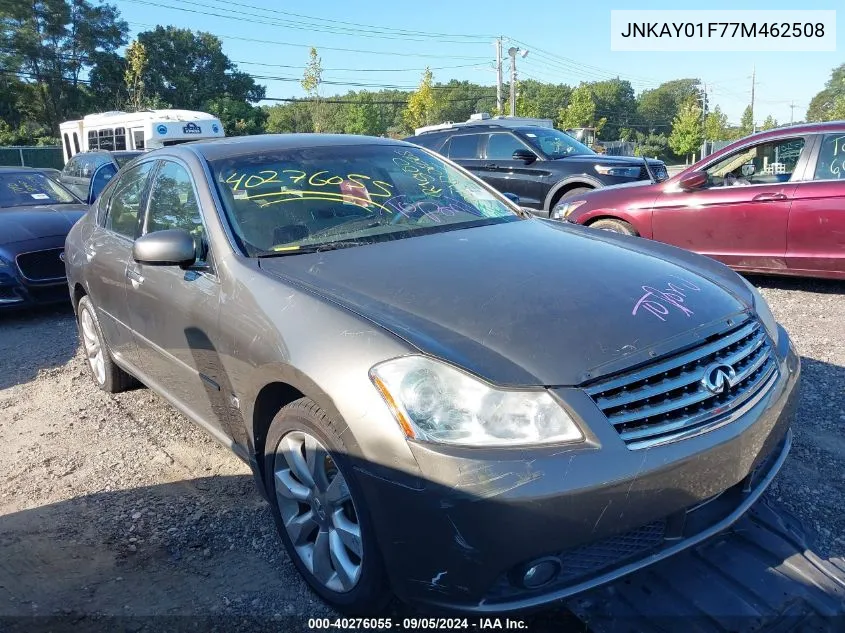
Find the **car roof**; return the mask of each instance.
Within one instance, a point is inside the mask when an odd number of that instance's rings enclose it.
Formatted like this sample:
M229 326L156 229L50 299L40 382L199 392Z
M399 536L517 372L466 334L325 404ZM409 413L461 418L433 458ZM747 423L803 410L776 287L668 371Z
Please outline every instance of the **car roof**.
M153 152L155 154L168 150L174 153L185 151L191 151L202 156L207 160L211 160L253 153L306 148L375 145L392 145L416 147L403 141L386 138L343 134L291 133L293 134L271 134L231 137L209 140L204 140L167 147Z
M417 135L413 135L405 138L415 138L426 137L431 138L456 134L481 133L488 131L514 130L523 132L537 130L546 130L553 129L545 126L525 124L523 125L506 125L484 121L455 124L453 127L423 132Z
M0 166L0 173L25 173L40 172L46 169L53 169L55 168L41 167L17 166Z

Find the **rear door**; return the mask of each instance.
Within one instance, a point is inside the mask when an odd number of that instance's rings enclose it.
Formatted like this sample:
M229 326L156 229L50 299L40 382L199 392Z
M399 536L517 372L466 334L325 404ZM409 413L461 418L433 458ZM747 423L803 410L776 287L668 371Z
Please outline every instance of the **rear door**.
M126 301L126 270L131 257L132 247L139 230L139 214L148 186L154 162L145 162L119 175L117 180L109 190L108 199L102 199L97 208L103 211L103 217L98 219L97 225L85 245L85 256L88 262L87 269L88 290L98 313L99 321L112 353L129 363L133 363L134 341L130 329L130 323Z
M787 265L791 271L824 275L845 275L845 132L818 136L813 157L802 182L798 183L790 212L787 242Z
M491 185L500 191L518 195L520 199L519 205L541 210L549 187L548 179L551 173L543 167L544 161L539 158L530 164L522 160L513 160L513 153L517 150L528 150L536 155L536 151L509 131L490 133L485 144L483 167L486 178Z
M478 133L468 133L466 134L457 134L451 137L441 148L440 153L448 157L452 160L473 173L489 182L488 177L483 165L482 154L482 141L485 135Z
M786 249L790 207L796 187L793 177L803 172L809 152L804 152L808 139L802 136L748 144L704 168L709 180L704 188L694 191L666 190L655 202L652 221L654 239L710 256L738 269L751 270L781 270L786 268Z

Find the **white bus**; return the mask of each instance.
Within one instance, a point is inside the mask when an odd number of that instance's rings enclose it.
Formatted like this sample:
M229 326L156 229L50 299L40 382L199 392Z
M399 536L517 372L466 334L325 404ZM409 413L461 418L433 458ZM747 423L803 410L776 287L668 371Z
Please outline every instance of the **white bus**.
M109 150L136 150L153 149L199 139L225 137L224 129L219 119L207 113L195 111L167 109L141 111L132 113L116 111L88 115L79 120L69 121L59 124L65 164L76 153L98 149Z

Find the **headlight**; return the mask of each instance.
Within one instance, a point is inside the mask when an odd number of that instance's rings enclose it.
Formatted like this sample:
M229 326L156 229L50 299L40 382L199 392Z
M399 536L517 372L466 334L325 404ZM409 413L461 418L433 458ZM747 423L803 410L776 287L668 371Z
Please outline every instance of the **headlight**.
M474 446L506 446L576 442L584 439L582 432L569 415L547 391L519 391L498 389L445 364L422 356L406 356L382 363L370 369L370 377L384 398L408 438L452 444Z
M11 268L12 266L11 262L0 256L0 270Z
M621 167L605 165L595 165L595 170L600 174L610 176L633 178L638 178L641 172L641 167L637 166L633 167Z
M553 210L552 219L559 220L563 220L566 218L579 207L586 203L586 200L577 200L579 201L564 202L556 206Z
M767 331L776 346L778 341L778 330L776 321L767 302L759 292L755 286L748 281L745 277L740 277L752 295L754 308L757 315Z

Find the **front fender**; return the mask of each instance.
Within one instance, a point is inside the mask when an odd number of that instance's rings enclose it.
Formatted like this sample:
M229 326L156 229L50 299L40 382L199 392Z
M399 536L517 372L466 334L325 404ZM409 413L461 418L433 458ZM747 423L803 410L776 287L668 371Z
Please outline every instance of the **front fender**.
M589 224L599 219L618 219L623 220L633 226L641 237L649 239L653 238L652 221L652 211L637 210L637 213L633 213L626 209L622 208L608 207L610 208L597 208L578 214L576 209L576 216L569 221L583 225Z
M549 191L544 201L544 209L551 214L552 208L552 202L557 194L561 189L576 185L588 187L596 189L604 186L600 180L586 174L578 174L567 177L556 183Z

